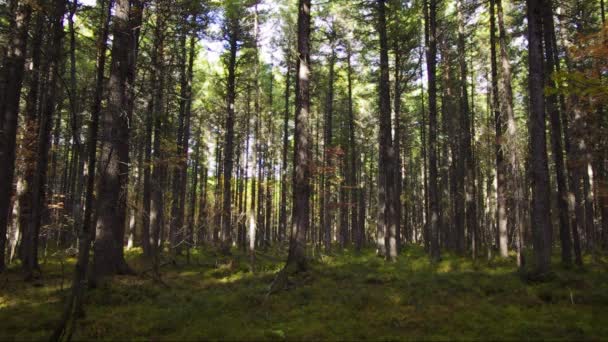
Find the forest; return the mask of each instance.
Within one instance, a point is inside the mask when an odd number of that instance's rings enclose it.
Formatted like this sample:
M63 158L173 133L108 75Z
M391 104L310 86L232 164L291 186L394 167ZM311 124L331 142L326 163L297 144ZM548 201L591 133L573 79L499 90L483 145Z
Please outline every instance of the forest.
M604 0L0 0L0 340L605 340L608 335L608 37Z

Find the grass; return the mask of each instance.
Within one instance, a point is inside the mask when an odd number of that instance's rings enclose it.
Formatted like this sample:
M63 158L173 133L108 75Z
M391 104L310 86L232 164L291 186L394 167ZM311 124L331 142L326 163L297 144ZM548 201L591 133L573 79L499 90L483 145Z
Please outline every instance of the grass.
M349 251L319 258L312 263L311 271L294 279L291 289L267 297L268 287L281 266L282 254L271 250L257 257L255 272L251 272L248 256L237 252L228 260L210 251L195 251L188 266L183 258L174 266L164 266L161 277L168 287L148 277L119 276L86 294L86 317L80 320L74 338L80 340L100 339L109 340L346 340L372 339L377 340L469 340L473 339L496 340L604 340L608 335L608 276L605 257L594 262L588 257L586 270L566 269L555 266L555 275L550 282L525 284L516 273L513 259L473 262L468 259L445 254L441 262L433 265L420 247L407 247L396 263L386 263L369 250L358 255ZM35 284L22 283L20 271L13 269L0 277L0 340L47 340L60 312L62 299L67 293L74 260L69 260L63 271L58 260L50 259L43 265L44 279ZM137 249L128 253L129 264L140 271L148 268Z

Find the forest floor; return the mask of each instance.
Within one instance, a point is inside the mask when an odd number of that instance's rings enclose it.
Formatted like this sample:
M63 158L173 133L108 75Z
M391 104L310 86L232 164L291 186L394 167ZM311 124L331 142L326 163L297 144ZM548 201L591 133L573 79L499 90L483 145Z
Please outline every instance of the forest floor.
M473 262L468 259L445 254L439 264L431 264L421 247L407 247L395 263L388 263L375 256L372 249L357 255L348 251L318 258L312 264L311 271L294 279L289 289L267 296L269 286L281 266L282 254L273 251L257 254L254 272L250 271L249 256L236 251L231 258L221 257L211 251L193 252L188 266L184 257L175 265L166 265L161 268L162 282L153 279L148 272L138 276L119 276L86 294L86 316L78 322L74 339L138 340L333 340L386 339L515 340L559 339L564 340L602 340L608 336L608 257L587 258L585 270L567 270L556 266L553 280L541 283L525 283L515 271L514 259ZM74 260L54 257L43 263L44 278L36 283L24 283L17 267L0 276L0 340L47 340L61 312L61 301L69 289ZM148 268L137 249L127 252L129 263L140 272Z

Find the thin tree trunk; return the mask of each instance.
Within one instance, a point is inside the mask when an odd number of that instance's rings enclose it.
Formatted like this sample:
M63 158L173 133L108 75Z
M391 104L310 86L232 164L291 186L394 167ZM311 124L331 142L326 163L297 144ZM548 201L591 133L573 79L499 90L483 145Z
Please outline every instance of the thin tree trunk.
M279 216L279 241L285 241L287 234L287 183L288 159L287 161L289 139L288 136L289 110L290 104L289 99L290 95L291 75L291 62L288 48L285 55L287 59L286 63L287 69L285 78L284 109L283 132L282 160L281 173L281 188Z
M426 49L427 57L427 68L429 103L429 141L428 145L429 153L429 223L429 232L431 259L438 262L440 258L438 222L439 218L439 204L437 184L437 111L436 88L436 54L437 50L436 41L436 19L437 5L436 0L425 0L424 5L426 22L428 23L425 31L428 42Z
M107 41L109 33L109 24L113 0L109 0L107 4L102 0L101 5L101 27L97 44L96 77L93 102L91 108L91 125L88 133L88 165L89 174L87 178L85 208L82 226L79 232L79 251L72 284L72 289L65 306L60 322L55 329L50 339L52 341L57 341L61 339L71 318L73 319L71 326L75 327L75 319L82 313L82 303L85 287L85 283L89 260L90 248L93 237L91 226L94 196L96 165L96 159L99 122L104 84L104 73L106 58ZM71 332L67 339L70 340Z
M551 130L551 137L552 155L554 160L557 185L559 219L561 247L561 260L564 265L570 265L572 261L571 250L572 246L568 216L568 210L566 180L566 175L564 167L564 157L563 153L562 130L558 108L558 99L555 94L551 94L546 97L546 102L547 110L550 116ZM553 80L553 74L556 70L556 65L559 61L554 57L556 56L554 42L555 30L553 20L553 9L550 1L546 0L547 2L543 8L543 30L545 46L545 83L547 87L555 88L556 84Z
M499 101L498 76L496 54L496 39L495 0L490 0L490 30L491 58L492 92L492 104L494 113L495 123L496 140L495 144L496 148L496 178L497 183L496 192L496 217L498 229L498 236L500 257L508 257L508 223L506 190L506 167L504 155L504 149L506 148L505 141L503 137L504 126L503 121L505 114L502 110L505 106L501 107Z

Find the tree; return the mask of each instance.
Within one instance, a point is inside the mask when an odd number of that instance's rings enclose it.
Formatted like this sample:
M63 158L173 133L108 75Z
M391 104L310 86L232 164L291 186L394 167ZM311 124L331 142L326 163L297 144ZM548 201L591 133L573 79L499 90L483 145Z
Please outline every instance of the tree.
M428 87L429 117L429 133L428 137L429 141L428 145L429 161L429 227L430 250L431 259L437 262L440 258L439 241L439 203L437 185L437 112L436 87L436 60L437 56L436 27L436 19L437 5L436 0L425 0L424 4L425 18L425 30L426 52Z
M310 190L310 162L309 158L310 148L310 139L308 125L310 106L310 92L309 88L310 74L310 44L311 6L310 0L298 0L298 25L297 38L298 52L297 67L295 131L294 164L294 190L292 226L289 251L285 270L292 268L296 271L303 271L307 269L305 249L307 231L309 227L309 214L310 206L309 202Z
M123 240L125 229L129 166L129 139L130 131L129 127L132 111L132 96L137 54L138 34L142 19L143 3L138 0L116 0L116 4L113 19L112 35L114 40L111 53L110 79L108 85L109 98L107 108L101 118L102 129L100 138L102 145L99 161L99 181L97 187L97 212L96 235L94 249L93 273L97 277L102 277L107 275L131 273L132 271L125 261L123 247Z
M380 45L380 66L379 89L380 126L379 137L379 183L378 192L379 196L378 221L378 231L379 253L388 259L394 261L397 256L395 208L394 182L395 154L393 147L392 135L391 114L388 55L388 42L386 26L385 0L377 0L378 30Z
M59 68L61 61L61 49L63 34L63 18L67 3L63 0L55 0L52 5L51 35L51 42L47 56L50 61L45 69L48 74L47 79L46 92L41 110L41 115L38 122L38 129L37 148L38 158L32 184L32 201L30 214L24 240L25 270L27 279L32 279L34 270L38 267L38 238L40 230L42 213L45 206L45 192L48 163L48 155L50 139L50 133L55 107Z
M98 33L97 46L96 73L94 98L91 107L91 124L88 134L88 164L90 168L90 172L87 178L86 190L85 209L82 225L78 233L79 243L81 247L78 252L78 257L73 277L71 292L65 303L64 309L61 318L50 339L52 341L59 341L64 335L70 319L74 320L66 337L69 341L74 329L75 321L83 312L83 298L88 267L91 242L94 236L91 231L91 226L94 198L97 155L98 132L104 86L104 74L106 59L107 44L113 0L106 2L102 0L100 8L100 27Z
M23 73L28 37L28 27L32 10L28 1L15 1L16 12L10 23L11 38L7 47L7 53L1 69L2 73L0 89L2 89L0 105L0 152L0 178L4 181L0 183L0 272L5 269L5 254L6 236L13 185L16 136L19 106L23 77Z
M528 44L529 54L528 58L529 78L530 116L529 120L531 167L531 180L532 196L531 219L533 227L533 243L536 262L536 272L541 275L550 271L551 241L550 202L549 197L550 192L546 142L546 135L544 83L543 56L542 15L542 6L551 6L549 0L543 4L539 1L527 0L528 38Z

